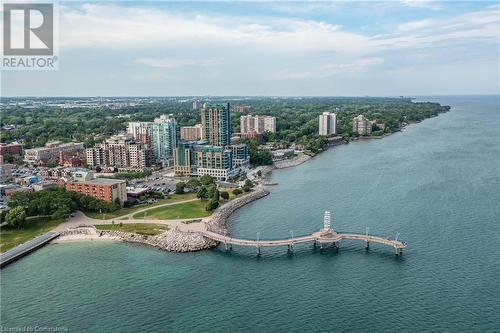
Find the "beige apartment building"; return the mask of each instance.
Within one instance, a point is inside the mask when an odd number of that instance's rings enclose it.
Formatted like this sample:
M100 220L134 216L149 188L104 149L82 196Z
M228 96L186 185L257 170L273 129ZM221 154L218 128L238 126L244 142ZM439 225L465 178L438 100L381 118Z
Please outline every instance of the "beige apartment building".
M367 118L362 115L356 116L358 117L353 118L353 132L355 132L359 134L360 135L369 135L371 134L372 124Z
M245 116L240 116L240 130L243 135L249 133L254 132L258 134L261 134L265 132L276 132L276 118L271 116L260 115L254 116L249 115Z
M152 165L152 151L148 146L136 141L128 135L115 135L108 139L103 143L94 145L94 148L90 148L86 149L87 164L91 167L113 167L125 170L144 170Z
M202 139L203 137L203 128L201 124L198 124L194 126L185 126L180 128L180 139L186 141L197 141Z

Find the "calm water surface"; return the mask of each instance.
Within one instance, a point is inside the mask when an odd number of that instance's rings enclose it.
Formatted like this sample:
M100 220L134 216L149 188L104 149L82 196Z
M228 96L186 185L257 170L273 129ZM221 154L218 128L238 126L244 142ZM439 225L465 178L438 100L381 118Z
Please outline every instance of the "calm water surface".
M405 131L383 139L358 142L334 148L298 167L274 172L272 179L280 184L271 188L271 195L240 210L231 221L232 234L253 239L259 231L262 239L309 233L320 228L324 209L333 211L333 226L338 230L364 233L367 226L372 234L394 237L397 231L410 245L402 258L395 257L391 248L375 246L367 253L361 244L344 242L339 253L330 249L320 252L308 245L300 246L292 256L286 254L284 249L265 249L262 257L256 257L251 249L235 248L231 254L218 249L192 254L165 253L148 247L109 242L50 245L1 271L2 326L64 326L75 332L135 332L139 331L184 332L285 332L296 331L339 332L496 332L500 326L500 123L499 96L485 97L429 97L424 99L451 105L453 111L408 127Z

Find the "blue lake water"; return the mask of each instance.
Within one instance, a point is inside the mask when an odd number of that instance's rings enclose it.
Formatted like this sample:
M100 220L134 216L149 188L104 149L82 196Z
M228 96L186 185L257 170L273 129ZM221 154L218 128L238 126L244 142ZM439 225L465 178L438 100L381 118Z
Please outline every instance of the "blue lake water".
M51 245L1 270L1 322L4 327L25 326L64 326L73 332L135 332L139 331L184 332L284 332L299 331L334 332L496 332L500 327L500 101L498 96L459 97L425 97L419 98L453 106L450 112L408 127L405 131L379 140L360 141L330 149L300 166L273 172L272 179L280 184L270 188L272 194L241 209L231 221L231 232L238 237L254 238L258 231L263 239L310 233L320 228L324 210L332 210L334 229L364 233L367 226L372 234L395 237L396 233L410 245L401 258L395 256L392 248L373 246L367 253L361 244L342 242L340 251L313 249L311 245L299 245L293 255L286 255L286 249L266 249L259 258L252 249L235 248L230 254L218 249L193 254L173 254L146 247L120 243L104 242Z

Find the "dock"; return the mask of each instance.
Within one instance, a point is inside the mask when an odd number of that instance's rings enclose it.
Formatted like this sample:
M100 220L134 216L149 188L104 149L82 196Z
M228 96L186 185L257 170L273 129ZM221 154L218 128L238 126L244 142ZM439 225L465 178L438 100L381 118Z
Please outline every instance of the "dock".
M22 244L17 246L10 250L0 255L0 268L2 268L9 264L38 249L42 247L61 235L57 232L48 232L48 233L38 236Z
M282 239L267 240L255 239L255 240L235 238L212 231L208 230L202 231L202 235L207 238L215 241L224 244L226 251L231 250L233 245L251 247L255 247L258 255L261 255L261 247L274 247L287 246L287 253L293 253L294 245L311 242L315 246L319 245L321 249L330 244L337 250L340 248L340 244L342 240L362 241L367 250L372 242L393 247L397 256L401 256L404 250L407 246L406 242L396 239L391 239L367 234L362 234L338 232L331 227L330 212L326 211L324 219L324 228L307 236L293 237Z

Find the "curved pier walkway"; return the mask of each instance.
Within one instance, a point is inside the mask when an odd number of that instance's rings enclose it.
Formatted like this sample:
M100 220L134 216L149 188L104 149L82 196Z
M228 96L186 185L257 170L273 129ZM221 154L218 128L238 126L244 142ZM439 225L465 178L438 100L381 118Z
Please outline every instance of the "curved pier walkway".
M322 249L326 244L332 244L336 249L340 249L340 242L343 240L354 240L364 242L366 248L369 248L369 243L377 243L393 247L395 250L397 256L402 255L404 249L407 245L404 241L394 240L377 236L349 233L344 233L336 232L332 229L326 228L309 235L284 239L270 240L254 240L234 238L211 231L205 230L200 232L205 237L221 243L225 245L226 250L230 250L233 245L255 247L257 251L257 254L260 254L260 247L271 247L288 246L288 253L293 253L293 245L298 244L312 242L314 245L319 244Z

